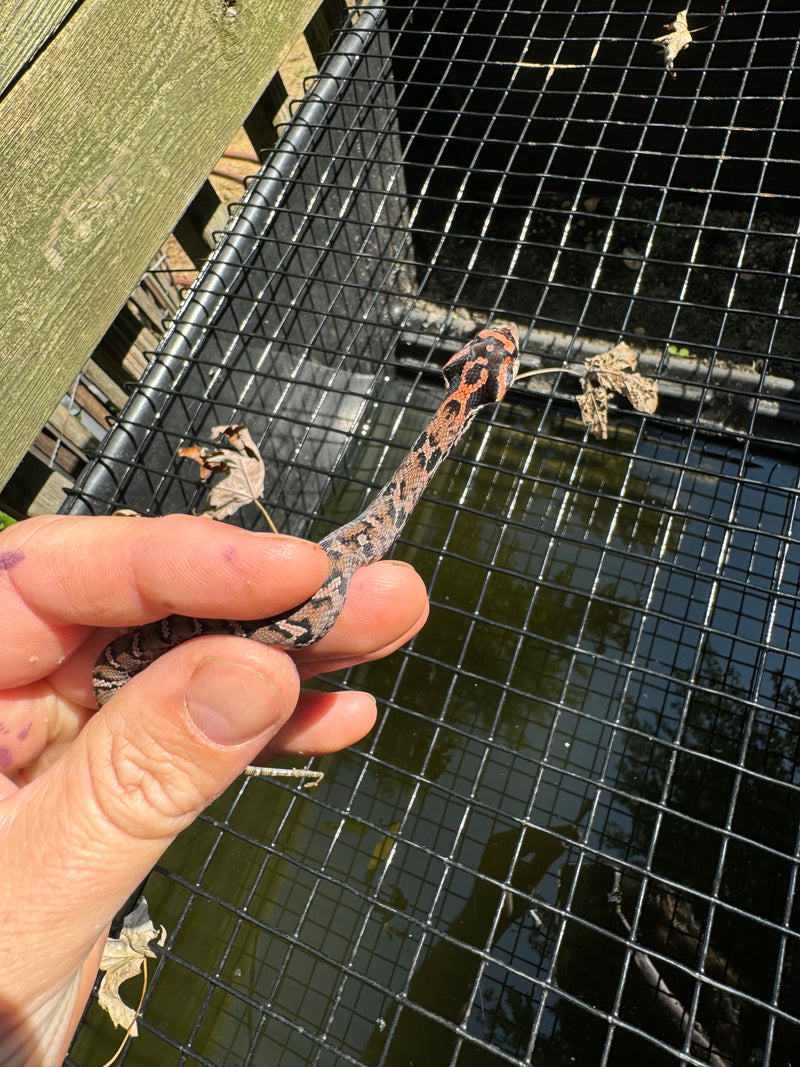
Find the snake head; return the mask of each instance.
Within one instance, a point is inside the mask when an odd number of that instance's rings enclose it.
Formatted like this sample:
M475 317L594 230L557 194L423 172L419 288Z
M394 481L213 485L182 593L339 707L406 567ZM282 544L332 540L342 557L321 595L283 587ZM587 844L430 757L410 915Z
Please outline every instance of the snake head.
M452 411L465 419L471 418L481 407L499 402L513 383L519 368L518 331L514 324L483 329L445 364L443 371L447 386L445 403L459 405Z

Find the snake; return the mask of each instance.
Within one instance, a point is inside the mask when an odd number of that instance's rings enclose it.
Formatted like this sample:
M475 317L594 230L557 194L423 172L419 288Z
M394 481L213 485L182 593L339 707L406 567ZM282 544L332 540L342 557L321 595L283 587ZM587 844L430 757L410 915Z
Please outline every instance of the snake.
M391 549L434 474L481 409L500 402L515 379L519 368L518 329L512 324L483 329L444 364L445 394L443 400L391 478L357 517L336 529L319 542L329 558L329 575L318 591L305 602L285 613L254 621L199 618L175 614L125 632L105 647L94 667L92 683L99 708L125 684L170 649L193 638L210 634L227 634L247 638L286 650L300 649L319 641L332 627L343 608L350 581L357 570L382 558Z

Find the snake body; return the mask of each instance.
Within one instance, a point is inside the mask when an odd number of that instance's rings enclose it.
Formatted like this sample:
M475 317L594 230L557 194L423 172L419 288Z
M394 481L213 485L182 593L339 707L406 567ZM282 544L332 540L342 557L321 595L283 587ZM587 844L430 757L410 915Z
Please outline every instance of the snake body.
M519 363L517 328L512 325L482 330L443 366L446 390L441 404L388 483L361 514L319 541L331 560L327 581L310 599L288 613L254 621L220 620L173 615L120 635L104 649L93 671L93 685L98 706L102 706L117 690L166 651L190 639L207 634L232 634L286 649L302 648L316 642L328 632L342 610L349 583L356 569L381 559L390 549L432 477L481 408L500 401L516 376Z

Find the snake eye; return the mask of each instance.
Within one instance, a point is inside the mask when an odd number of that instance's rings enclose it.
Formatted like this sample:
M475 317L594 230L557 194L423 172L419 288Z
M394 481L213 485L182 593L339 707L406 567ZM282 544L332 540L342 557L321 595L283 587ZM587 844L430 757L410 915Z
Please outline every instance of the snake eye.
M504 391L511 387L513 384L519 371L519 357L517 353L514 356L508 359L505 369L505 384Z

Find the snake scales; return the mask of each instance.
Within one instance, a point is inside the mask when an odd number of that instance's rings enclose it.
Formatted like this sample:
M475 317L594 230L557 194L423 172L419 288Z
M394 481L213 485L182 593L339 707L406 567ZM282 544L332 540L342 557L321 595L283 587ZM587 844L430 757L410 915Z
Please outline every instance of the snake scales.
M436 470L482 407L499 402L516 376L519 363L517 328L512 325L482 330L442 368L446 384L445 398L391 479L362 513L321 540L330 561L329 577L313 597L288 613L255 621L204 619L173 615L120 635L104 649L94 668L93 685L98 706L102 706L116 691L165 652L183 642L205 634L234 634L286 649L306 647L322 638L340 614L352 575L360 567L381 559L389 551Z

